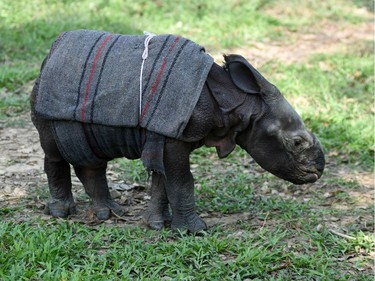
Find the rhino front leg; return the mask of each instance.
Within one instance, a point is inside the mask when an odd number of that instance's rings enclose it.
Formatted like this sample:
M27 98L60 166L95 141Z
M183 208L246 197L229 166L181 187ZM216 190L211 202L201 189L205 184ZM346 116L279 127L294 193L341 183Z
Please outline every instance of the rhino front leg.
M107 220L110 216L112 210L117 216L122 216L125 212L123 208L111 198L107 182L106 173L107 163L103 163L95 167L75 167L75 171L77 176L80 180L84 186L86 192L92 200L92 208L98 219L103 220Z
M169 202L172 209L172 221L171 225L172 229L187 230L192 233L196 233L207 228L206 223L196 214L195 209L194 186L194 182L193 177L190 171L189 157L191 150L191 144L175 140L167 140L165 148L164 161L166 177L166 189Z
M169 203L165 187L165 177L164 175L153 172L152 176L151 193L151 199L145 212L143 216L147 224L153 229L158 230L162 229L166 225L170 225L172 217L170 213L169 207Z

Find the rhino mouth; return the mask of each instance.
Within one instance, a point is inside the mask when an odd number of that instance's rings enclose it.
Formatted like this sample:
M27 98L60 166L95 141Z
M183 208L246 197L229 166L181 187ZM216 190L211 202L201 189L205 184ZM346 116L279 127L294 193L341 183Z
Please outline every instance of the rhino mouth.
M309 173L305 175L304 175L302 179L303 182L304 180L304 183L312 183L318 180L321 177L316 173Z
M302 174L299 178L300 183L299 184L309 183L313 183L319 179L322 175L322 171L318 169L313 169L315 170L301 170Z
M290 172L285 174L277 173L272 173L276 176L277 176L294 184L300 185L309 183L313 183L317 181L322 175L322 172L321 172L317 170L307 170L303 171L300 169L298 169L293 172Z

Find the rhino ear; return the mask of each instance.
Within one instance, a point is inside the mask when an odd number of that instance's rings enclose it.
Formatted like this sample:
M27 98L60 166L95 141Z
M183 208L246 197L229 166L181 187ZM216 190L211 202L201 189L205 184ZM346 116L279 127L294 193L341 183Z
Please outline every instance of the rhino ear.
M239 55L235 55L231 54L233 55L224 56L225 60L225 64L224 67L228 72L231 79L234 84L245 93L254 94L260 94L265 101L269 101L276 100L281 97L280 93L275 86L266 80L245 58Z
M227 55L229 56L224 56L225 60L225 66L233 83L241 90L246 93L253 94L259 94L261 90L261 87L256 76L260 75L246 60L246 59L241 56L237 55Z

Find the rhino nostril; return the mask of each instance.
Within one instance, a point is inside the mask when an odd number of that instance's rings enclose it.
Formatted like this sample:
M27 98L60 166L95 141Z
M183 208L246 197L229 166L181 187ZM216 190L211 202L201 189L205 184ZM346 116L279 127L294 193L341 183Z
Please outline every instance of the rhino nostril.
M325 167L325 161L324 156L322 157L323 156L319 156L315 161L315 169L318 171L322 173Z
M324 169L325 165L324 163L318 163L315 168L316 168L316 170L322 173Z

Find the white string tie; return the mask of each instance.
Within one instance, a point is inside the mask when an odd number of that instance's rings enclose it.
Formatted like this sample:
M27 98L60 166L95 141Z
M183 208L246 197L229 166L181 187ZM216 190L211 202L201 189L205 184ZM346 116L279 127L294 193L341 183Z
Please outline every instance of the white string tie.
M143 88L142 90L143 74L144 64L146 59L148 58L148 49L150 40L156 35L146 31L144 31L144 35L146 35L147 36L144 42L144 50L142 56L142 62L140 74L140 86L139 105L139 118L141 118L142 110L142 96Z

